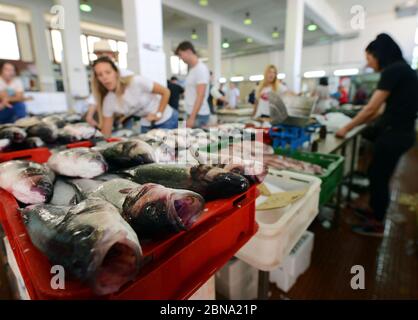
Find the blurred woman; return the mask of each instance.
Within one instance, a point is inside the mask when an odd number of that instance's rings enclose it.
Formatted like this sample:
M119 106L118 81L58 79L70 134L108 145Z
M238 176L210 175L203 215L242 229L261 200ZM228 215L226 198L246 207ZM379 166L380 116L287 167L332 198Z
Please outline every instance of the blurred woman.
M145 133L154 128L172 129L178 127L178 112L168 105L170 95L170 91L161 85L156 83L151 80L141 76L135 76L121 77L119 70L113 61L107 57L102 57L93 62L93 70L92 87L96 102L100 121L99 125L104 136L109 137L111 136L115 115L120 114L127 118L135 115L141 118L141 132Z
M326 112L327 110L331 108L331 98L329 89L328 78L324 77L319 80L319 84L314 93L315 94L313 95L318 97L318 99L316 107L314 111L315 114L322 114Z
M270 118L270 110L269 97L270 93L276 93L280 95L288 92L287 87L281 84L277 77L278 76L278 72L277 68L273 65L268 65L265 70L264 74L264 78L257 89L256 94L256 100L254 112L252 117L259 118Z
M26 115L26 108L24 94L24 89L22 81L17 77L17 70L15 65L9 62L4 62L0 67L0 124L8 123L12 123L21 118L24 118Z
M390 180L402 155L414 146L416 137L415 130L415 122L418 110L418 78L416 73L404 59L400 48L388 34L380 34L366 49L366 57L368 66L381 73L381 77L376 90L368 103L356 117L347 125L336 133L337 137L343 138L354 128L364 123L368 123L377 118L381 115L373 127L369 127L374 133L368 135L373 139L373 158L369 168L370 194L369 207L365 209L356 208L355 213L364 219L364 223L358 226L353 227L353 231L364 235L383 236L385 216L390 203L390 192L389 188ZM381 109L385 102L386 104L382 115Z

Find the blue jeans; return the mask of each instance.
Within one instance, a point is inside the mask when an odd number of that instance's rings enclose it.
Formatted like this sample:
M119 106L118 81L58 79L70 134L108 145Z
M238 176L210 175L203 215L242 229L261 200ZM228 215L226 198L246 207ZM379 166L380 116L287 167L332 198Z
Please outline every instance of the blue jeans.
M173 111L172 115L169 119L162 123L157 125L152 126L142 126L141 129L141 133L146 133L153 129L173 129L178 128L178 111L173 109Z
M210 114L208 115L197 115L194 125L194 128L201 128L208 125L210 118ZM187 118L191 117L189 116L191 115L187 115Z
M17 120L26 117L26 107L25 103L21 102L14 102L16 103L12 103L12 108L5 107L4 109L0 110L0 124L13 123Z

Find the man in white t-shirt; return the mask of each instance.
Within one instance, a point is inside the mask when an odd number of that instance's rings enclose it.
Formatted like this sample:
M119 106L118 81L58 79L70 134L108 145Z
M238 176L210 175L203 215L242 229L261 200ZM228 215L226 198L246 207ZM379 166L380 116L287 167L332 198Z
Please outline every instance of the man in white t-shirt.
M236 87L235 83L231 82L230 81L228 93L227 94L228 104L227 108L229 108L233 109L237 108L240 97L240 92L238 88Z
M189 67L189 72L186 79L184 99L185 106L185 110L187 114L187 128L200 128L205 126L209 123L210 115L210 110L208 102L209 93L210 75L209 69L207 67L204 63L200 61L195 49L192 43L185 41L179 45L175 52Z
M24 93L24 89L22 81L17 77L16 78L17 72L15 65L9 62L4 62L0 68L0 124L11 123L15 122L17 120L26 116L26 109Z
M108 41L106 40L101 40L94 43L94 54L99 58L103 56L107 56L114 61L116 61L118 57L118 52L113 51ZM95 117L97 106L94 96L91 94L87 100L88 110L86 116L86 121L94 127L98 127L98 123L95 119ZM134 74L132 71L124 69L119 69L121 77L133 76Z

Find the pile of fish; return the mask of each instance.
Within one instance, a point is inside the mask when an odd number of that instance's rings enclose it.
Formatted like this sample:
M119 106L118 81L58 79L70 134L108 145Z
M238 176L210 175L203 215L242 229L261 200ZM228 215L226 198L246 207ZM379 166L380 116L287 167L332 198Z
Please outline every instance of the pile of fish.
M117 142L104 144L91 148L80 148L55 151L46 164L37 164L32 162L16 160L0 164L0 187L11 193L22 205L21 213L32 243L47 256L51 263L61 265L74 277L89 285L97 295L105 295L117 292L123 286L135 278L143 261L141 241L156 240L191 228L199 219L204 211L205 201L229 197L243 193L249 188L251 183L258 182L262 175L248 175L245 169L248 164L238 162L233 165L201 163L195 158L193 164L173 163L157 163L156 148L137 138ZM20 130L5 138L20 138ZM191 152L187 147L181 151Z
M12 151L50 146L66 144L84 140L99 138L103 137L100 131L86 123L82 123L79 115L58 114L54 115L30 117L17 120L14 124L0 125L0 152Z
M308 174L317 175L321 175L324 173L324 169L318 165L287 157L281 156L268 156L263 158L266 165L272 168L279 170L290 170Z

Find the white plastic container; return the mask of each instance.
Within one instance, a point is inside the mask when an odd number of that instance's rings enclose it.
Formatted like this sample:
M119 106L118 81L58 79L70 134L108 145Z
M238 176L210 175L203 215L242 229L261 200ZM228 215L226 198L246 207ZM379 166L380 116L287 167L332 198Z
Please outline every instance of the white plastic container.
M278 288L279 288L285 292L288 292L293 286L295 284L298 277L308 270L311 262L311 257L313 249L314 241L314 233L307 231L298 242L289 255L283 262L280 267L270 272L270 281L276 284Z
M257 298L258 282L258 270L249 265L244 262L234 258L229 261L221 270L216 273L215 283L216 287L216 291L226 298L232 300L251 300Z
M270 170L265 182L268 187L274 186L273 192L301 190L299 189L308 188L306 195L301 199L285 208L266 211L256 211L256 218L259 228L257 234L245 245L240 250L235 256L258 269L264 271L272 271L280 266L285 257L287 257L292 249L315 218L319 211L319 198L321 181L319 178L286 171ZM264 200L260 197L257 201L257 204Z

